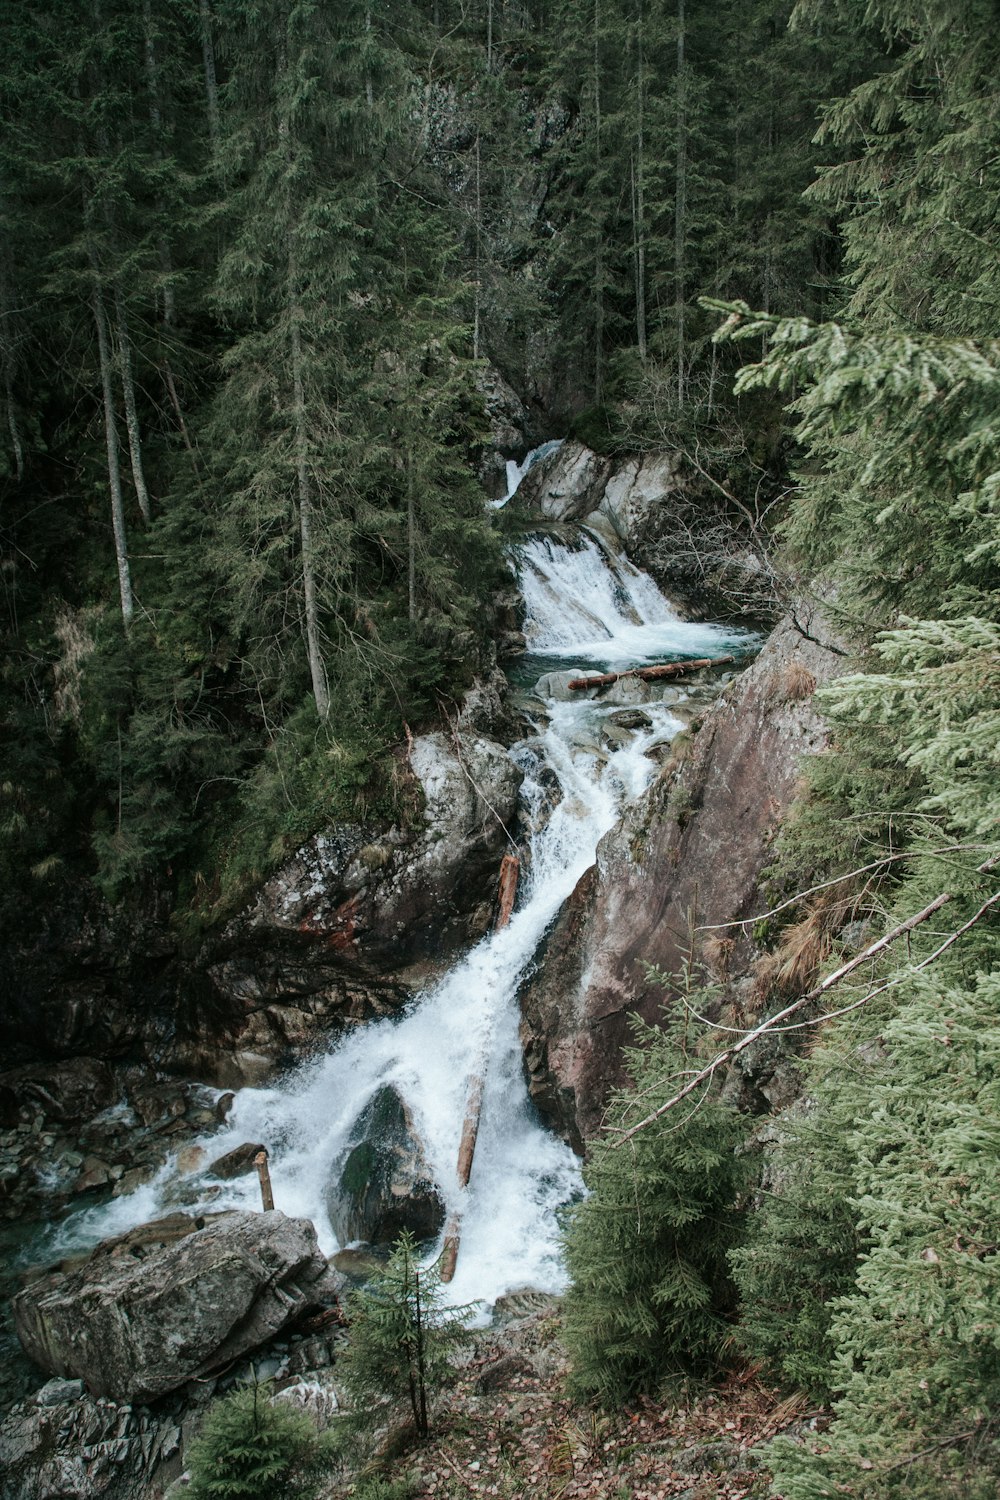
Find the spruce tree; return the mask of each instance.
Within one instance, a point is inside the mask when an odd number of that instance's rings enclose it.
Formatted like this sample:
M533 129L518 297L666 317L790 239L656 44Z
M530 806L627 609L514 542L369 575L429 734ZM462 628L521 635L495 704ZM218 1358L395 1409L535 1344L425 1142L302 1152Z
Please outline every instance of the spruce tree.
M679 1119L669 1118L649 1128L624 1145L615 1145L615 1130L634 1122L636 1109L649 1113L672 1094L678 1074L691 1066L687 1025L682 1018L660 1028L635 1024L637 1046L626 1053L632 1086L615 1094L608 1116L614 1123L595 1145L583 1172L588 1195L573 1210L566 1236L567 1267L572 1281L564 1305L564 1329L572 1363L572 1389L611 1406L642 1392L653 1393L671 1378L718 1371L730 1347L734 1296L726 1257L741 1237L740 1195L747 1179L746 1160L736 1154L745 1126L735 1109L722 1099L715 1079Z
M438 1269L420 1267L416 1242L406 1231L395 1245L387 1266L351 1297L348 1307L350 1341L339 1366L345 1386L355 1400L359 1421L371 1423L375 1415L394 1405L407 1406L417 1434L426 1438L430 1428L430 1408L434 1397L450 1373L449 1355L465 1340L471 1307L445 1307Z

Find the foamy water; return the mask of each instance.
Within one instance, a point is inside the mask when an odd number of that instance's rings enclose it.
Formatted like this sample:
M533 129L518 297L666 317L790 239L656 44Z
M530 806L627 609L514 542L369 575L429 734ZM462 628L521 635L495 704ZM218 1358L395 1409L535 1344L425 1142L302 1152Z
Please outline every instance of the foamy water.
M663 704L643 705L646 724L610 755L597 752L595 730L611 710L589 702L546 703L545 722L511 752L524 775L522 798L530 835L517 907L508 926L483 939L401 1016L352 1030L320 1058L303 1065L272 1087L240 1090L225 1127L200 1139L210 1161L247 1140L267 1142L276 1205L287 1214L311 1218L326 1253L339 1248L329 1220L325 1196L359 1114L379 1087L392 1083L407 1102L449 1212L461 1212L461 1246L450 1299L491 1301L516 1286L558 1291L564 1283L556 1210L581 1191L580 1165L570 1149L543 1127L528 1100L518 1035L518 991L547 929L596 855L597 843L650 781L655 766L646 752L672 738L682 724ZM670 653L713 654L744 633L682 622L645 574L618 560L611 562L590 538L576 550L546 538L528 541L519 552L518 567L528 610L527 631L532 648L574 663L581 658L611 665ZM260 1206L256 1175L220 1186L199 1174L179 1178L172 1161L145 1188L65 1221L54 1236L59 1250L80 1247L171 1210ZM457 1183L456 1164L469 1078L486 1056L488 1060L483 1108L472 1176L467 1190ZM552 812L548 786L554 772L562 795Z

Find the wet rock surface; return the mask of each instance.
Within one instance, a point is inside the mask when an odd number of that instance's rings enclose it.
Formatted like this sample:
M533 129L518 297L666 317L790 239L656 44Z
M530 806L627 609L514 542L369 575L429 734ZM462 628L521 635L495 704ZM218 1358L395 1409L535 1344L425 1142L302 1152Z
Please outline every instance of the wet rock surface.
M310 1221L271 1214L230 1213L199 1219L180 1214L99 1246L80 1268L49 1273L24 1289L14 1300L15 1326L24 1349L39 1367L57 1376L83 1379L90 1394L126 1403L148 1402L236 1360L267 1341L310 1310L333 1302L342 1283L329 1269Z
M376 1245L390 1245L407 1229L419 1241L433 1239L443 1226L445 1206L434 1182L409 1109L393 1086L380 1087L360 1115L352 1133L352 1147L337 1168L326 1197L331 1224L342 1246L360 1240Z
M735 679L675 745L652 786L600 844L597 863L581 880L555 925L538 968L522 995L522 1037L531 1093L543 1115L577 1148L599 1128L610 1089L624 1081L622 1048L630 1043L629 1015L657 1020L663 992L645 980L647 964L675 973L688 953L691 921L713 924L736 921L758 910L760 884L775 834L794 793L800 757L823 749L826 733L810 699L813 688L844 669L845 657L819 643L838 645L833 628L814 611L807 639L788 618L778 627L753 665ZM745 972L754 955L752 937L735 928L725 952L725 970L730 978Z

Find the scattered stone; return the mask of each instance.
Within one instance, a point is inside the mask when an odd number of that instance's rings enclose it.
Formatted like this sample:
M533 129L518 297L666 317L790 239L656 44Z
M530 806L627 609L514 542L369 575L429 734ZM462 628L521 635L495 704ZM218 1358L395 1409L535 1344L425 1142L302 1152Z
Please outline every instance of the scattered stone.
M217 1120L221 1123L225 1123L235 1101L236 1094L230 1090L221 1094L216 1102L214 1111Z
M175 1170L179 1176L189 1176L200 1170L206 1158L207 1153L204 1147L193 1145L184 1148L178 1153L175 1164Z
M152 1164L126 1169L115 1183L112 1194L113 1197L127 1196L150 1180L155 1174L155 1168Z

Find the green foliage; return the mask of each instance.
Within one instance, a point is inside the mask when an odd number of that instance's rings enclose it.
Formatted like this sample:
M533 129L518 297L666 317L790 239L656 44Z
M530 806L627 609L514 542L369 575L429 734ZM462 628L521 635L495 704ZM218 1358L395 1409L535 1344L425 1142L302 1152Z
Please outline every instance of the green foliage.
M278 1495L310 1500L319 1493L330 1459L330 1441L318 1434L309 1416L273 1399L268 1386L245 1386L212 1405L189 1455L190 1484L185 1492L193 1500L272 1500Z
M617 1093L611 1105L612 1129L594 1148L584 1171L588 1195L573 1211L566 1235L567 1264L571 1279L564 1310L565 1339L572 1358L572 1389L611 1406L642 1391L654 1392L672 1377L718 1371L731 1345L731 1318L734 1302L726 1258L741 1235L740 1196L748 1177L747 1161L736 1152L745 1130L739 1114L721 1098L715 1080L677 1113L654 1123L618 1147L614 1130L627 1128L669 1098L693 1060L688 1041L690 1026L682 1019L667 1020L662 1028L636 1024L637 1045L626 1054L633 1086Z
M445 1307L440 1279L436 1267L420 1268L413 1236L406 1231L397 1242L387 1266L351 1297L348 1307L350 1342L338 1366L345 1386L355 1401L359 1419L368 1423L393 1404L408 1404L417 1433L425 1437L429 1430L429 1404L434 1394L450 1377L449 1355L468 1337L467 1323L472 1307Z

